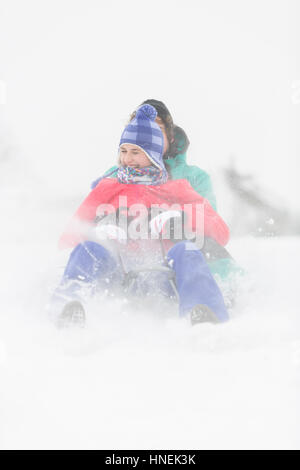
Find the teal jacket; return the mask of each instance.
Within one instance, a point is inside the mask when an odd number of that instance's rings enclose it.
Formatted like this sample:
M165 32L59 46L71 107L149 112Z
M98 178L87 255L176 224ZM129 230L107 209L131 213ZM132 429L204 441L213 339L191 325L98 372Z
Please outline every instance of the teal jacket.
M196 166L188 165L186 162L186 152L176 155L176 157L167 159L164 161L169 174L171 180L186 179L190 183L194 190L210 202L215 211L217 210L216 203L216 198L213 189L210 177L205 171L201 169Z
M190 183L194 190L210 202L211 206L216 210L216 198L212 186L211 180L208 174L203 170L196 166L188 165L186 162L186 153L189 145L189 141L184 131L176 125L174 134L176 145L176 157L168 157L164 159L165 164L171 179L174 180L181 179L185 179Z

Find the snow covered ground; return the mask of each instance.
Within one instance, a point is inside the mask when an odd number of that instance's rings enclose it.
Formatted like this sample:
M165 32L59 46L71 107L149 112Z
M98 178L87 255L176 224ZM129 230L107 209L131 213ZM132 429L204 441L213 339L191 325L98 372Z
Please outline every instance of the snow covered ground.
M230 241L230 251L250 273L230 323L221 326L204 325L193 328L178 319L141 312L132 313L122 310L117 302L95 306L85 330L58 331L49 323L45 311L45 305L63 261L57 254L55 243L64 221L70 215L67 210L55 211L49 207L44 212L36 206L29 217L24 213L3 230L0 257L2 266L1 275L0 354L0 447L6 449L25 448L108 448L112 449L175 448L299 448L300 339L298 294L299 290L300 238L266 239L241 238Z

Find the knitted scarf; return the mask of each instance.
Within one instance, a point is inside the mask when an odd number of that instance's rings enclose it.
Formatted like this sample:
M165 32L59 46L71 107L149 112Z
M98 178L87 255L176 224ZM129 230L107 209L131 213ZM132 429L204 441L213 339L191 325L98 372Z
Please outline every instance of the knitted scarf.
M118 182L125 184L134 184L157 185L163 184L167 181L168 177L166 170L164 170L151 166L146 167L142 168L135 168L127 166L126 167L120 166L117 173Z

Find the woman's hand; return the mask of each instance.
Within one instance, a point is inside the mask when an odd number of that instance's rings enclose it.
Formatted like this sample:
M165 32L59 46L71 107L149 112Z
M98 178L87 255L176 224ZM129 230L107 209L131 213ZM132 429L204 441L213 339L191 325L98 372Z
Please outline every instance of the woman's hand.
M151 220L149 225L151 238L157 238L160 236L164 236L164 238L168 238L172 239L174 235L174 225L179 222L182 223L182 218L183 214L182 211L176 210L168 210L170 211L165 211L161 213L156 216ZM173 222L173 231L171 226ZM168 228L169 230L170 233L168 233Z
M95 228L95 231L97 239L102 240L116 240L123 244L127 244L127 235L125 231L120 227L116 225L112 224L101 224Z

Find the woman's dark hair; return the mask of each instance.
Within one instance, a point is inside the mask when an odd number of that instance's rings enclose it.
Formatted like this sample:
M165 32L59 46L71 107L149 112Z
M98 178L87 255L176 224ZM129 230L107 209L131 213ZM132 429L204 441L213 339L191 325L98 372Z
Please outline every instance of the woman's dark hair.
M146 104L152 105L156 110L158 115L162 120L165 126L166 134L168 138L169 144L169 148L167 152L164 156L164 159L170 158L174 158L179 153L186 150L189 144L189 141L184 131L178 126L174 125L173 119L168 109L164 103L160 101L153 99L149 99L144 101L141 105ZM135 116L137 112L133 112L130 117L130 122ZM178 137L183 138L184 140L184 145L178 141Z

